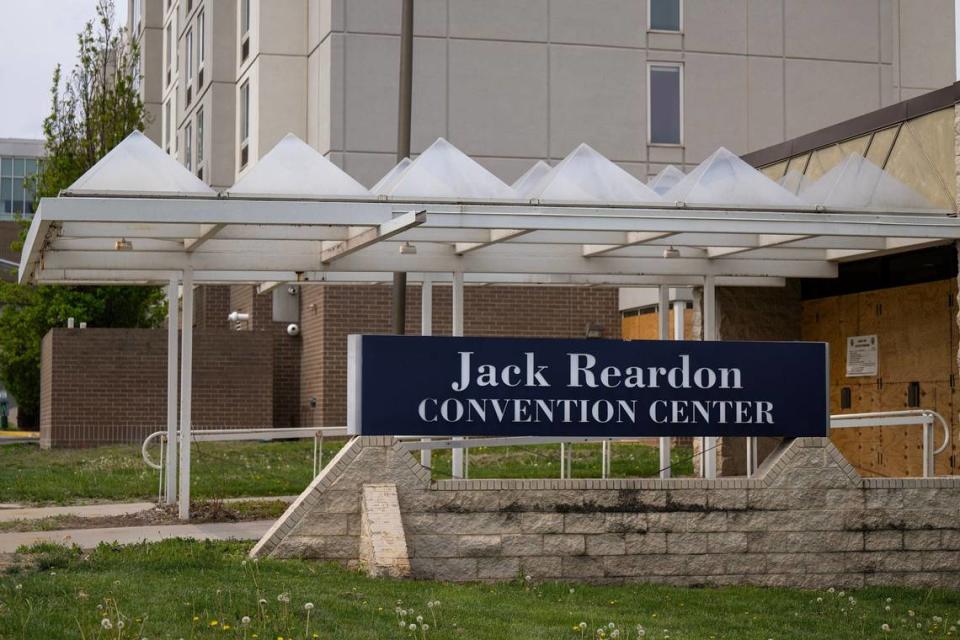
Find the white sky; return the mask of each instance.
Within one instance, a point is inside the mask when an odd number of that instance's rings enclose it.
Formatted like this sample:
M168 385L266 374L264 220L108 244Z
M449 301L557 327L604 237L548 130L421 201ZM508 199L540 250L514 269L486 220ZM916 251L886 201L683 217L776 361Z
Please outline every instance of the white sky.
M65 73L73 68L77 52L76 37L87 21L95 18L96 0L0 0L0 137L31 138L42 138L42 123L49 111L49 94L54 68L60 62ZM118 20L125 24L127 0L115 0Z

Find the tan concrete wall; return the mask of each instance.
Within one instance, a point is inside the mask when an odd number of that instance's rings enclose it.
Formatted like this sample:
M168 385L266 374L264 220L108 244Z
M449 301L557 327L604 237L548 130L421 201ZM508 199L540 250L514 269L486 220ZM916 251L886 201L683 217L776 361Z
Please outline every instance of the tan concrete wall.
M333 460L252 550L254 556L315 558L359 565L361 538L361 491L366 484L396 484L413 577L454 581L511 580L522 574L545 580L585 580L609 582L651 582L684 585L745 585L856 588L874 585L960 587L960 529L953 514L960 508L960 480L862 480L827 439L799 438L777 452L755 479L685 480L484 480L436 481L390 438L353 439Z

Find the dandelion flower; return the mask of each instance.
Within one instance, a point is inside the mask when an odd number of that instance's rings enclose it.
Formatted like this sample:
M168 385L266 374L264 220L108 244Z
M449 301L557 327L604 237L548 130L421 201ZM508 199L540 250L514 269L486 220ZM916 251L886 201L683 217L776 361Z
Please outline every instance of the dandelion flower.
M18 584L15 586L15 590L17 591L21 591L23 587L23 585L22 584Z
M587 626L588 625L584 622L580 622L582 623L579 623L579 627L581 630L585 630Z
M892 608L888 605L887 605L884 607L885 611L890 611L891 609Z
M427 604L427 607L431 609L434 607L434 603L433 601L429 601Z
M400 628L405 628L406 624L402 619L399 623Z
M915 616L915 612L912 610L908 610L908 614L910 617L914 617Z
M823 598L821 597L819 597L815 600L819 603L821 603L823 602Z
M219 624L218 620L211 620L209 624L209 626L214 627L218 626Z
M111 622L108 618L103 618L101 621L101 625L102 629L107 630L109 630L113 628L113 626Z
M569 591L570 595L571 594L575 593L575 589L574 588L570 588Z
M608 626L609 629L614 629L616 625L612 622L609 622L607 626Z
M891 629L889 624L885 623L881 625L881 630L885 632L889 632Z
M306 611L310 611L314 608L314 604L312 602L308 602L304 604L304 608Z
M834 587L829 587L827 591L830 593L833 593L835 591Z
M887 597L886 600L887 603L891 603L892 602L892 598L891 597Z
M413 623L411 623L410 625L409 623L408 629L411 631L416 631L417 627L417 625Z
M424 623L424 624L421 625L422 630L425 632L429 630L429 624Z
M241 619L241 624L244 625L249 625L252 619L248 616L243 616Z
M416 618L416 622L422 624L423 622L423 617L422 615L418 615Z
M123 621L124 620L118 620L117 625L118 630L122 630L124 628L125 624Z

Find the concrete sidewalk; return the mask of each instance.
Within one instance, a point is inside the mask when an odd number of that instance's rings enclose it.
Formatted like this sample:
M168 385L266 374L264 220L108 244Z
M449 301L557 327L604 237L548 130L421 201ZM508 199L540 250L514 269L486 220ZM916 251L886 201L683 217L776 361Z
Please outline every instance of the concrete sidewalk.
M93 548L102 542L110 543L131 544L145 541L154 542L172 538L191 538L197 540L251 540L260 539L273 523L272 519L231 523L212 523L163 525L46 531L42 532L23 532L0 534L0 554L14 553L20 546L48 542L70 545L76 544L85 549Z
M132 503L107 503L71 506L29 507L18 505L0 505L0 522L8 522L18 520L35 520L57 516L96 517L107 517L129 515L152 509L157 506L155 502L134 502ZM270 497L231 498L222 500L224 504L228 504L245 501L280 501L291 503L298 496L272 496Z

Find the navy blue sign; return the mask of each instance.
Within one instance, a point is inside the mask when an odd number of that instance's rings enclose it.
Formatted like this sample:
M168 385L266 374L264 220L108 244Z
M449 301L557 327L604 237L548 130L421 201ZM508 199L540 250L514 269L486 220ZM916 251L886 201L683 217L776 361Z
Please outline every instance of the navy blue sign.
M606 437L657 436L827 436L828 427L828 356L826 343L757 342L638 341L354 335L349 337L348 374L348 425L351 433L369 435L442 436L583 436Z

